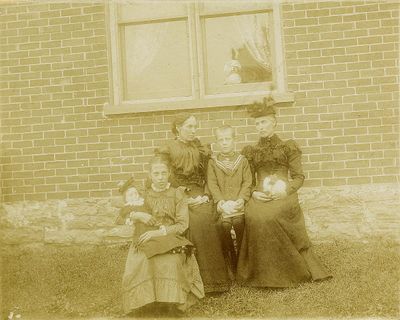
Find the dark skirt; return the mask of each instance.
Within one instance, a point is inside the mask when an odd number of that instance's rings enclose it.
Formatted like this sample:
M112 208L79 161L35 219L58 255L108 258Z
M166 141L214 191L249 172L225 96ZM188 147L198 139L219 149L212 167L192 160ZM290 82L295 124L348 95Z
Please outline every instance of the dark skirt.
M221 292L229 290L231 282L223 254L219 236L217 232L216 220L212 201L205 203L196 207L190 208L189 213L189 239L194 245L196 249L196 256L199 266L200 272L204 285L205 292ZM192 187L189 192L189 196L196 196L201 193Z
M237 278L238 282L244 285L259 287L292 287L304 282L314 280L320 280L331 277L312 251L311 245L306 230L303 215L296 192L283 199L266 202L250 199L245 211L245 228L238 265Z

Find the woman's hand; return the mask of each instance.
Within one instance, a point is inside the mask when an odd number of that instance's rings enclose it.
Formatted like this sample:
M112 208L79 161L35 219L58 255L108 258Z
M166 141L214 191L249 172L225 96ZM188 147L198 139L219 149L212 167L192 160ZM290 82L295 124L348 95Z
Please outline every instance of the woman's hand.
M279 192L271 193L271 196L272 200L277 200L285 198L287 195L288 194L284 191Z
M131 215L131 219L134 221L139 221L147 225L152 226L156 225L157 223L156 219L151 215L147 213L143 212L132 212Z
M209 202L209 200L208 196L204 195L206 196L198 196L195 198L191 197L188 199L188 203L189 207L194 207L200 205L204 203Z
M153 230L143 233L139 238L138 245L139 245L148 241L152 238L157 237L163 236L164 234L162 230Z
M263 192L258 191L254 191L252 194L252 197L256 200L258 200L263 202L267 202L273 200L269 195L267 195Z

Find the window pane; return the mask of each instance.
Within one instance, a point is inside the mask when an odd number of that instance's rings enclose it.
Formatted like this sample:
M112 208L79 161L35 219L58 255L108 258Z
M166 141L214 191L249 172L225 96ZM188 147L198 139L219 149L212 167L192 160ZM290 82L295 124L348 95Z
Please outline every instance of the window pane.
M159 1L154 1L126 3L119 5L118 10L119 21L139 21L156 19L160 19L183 16L187 16L187 4L183 1L178 1L174 0L176 1L172 3L171 2L163 3Z
M122 45L123 49L123 69L125 72L125 81L124 100L153 99L177 97L186 97L192 95L192 90L189 42L188 38L187 21L171 21L167 22L142 24L140 25L127 25L122 27L123 33Z
M206 93L210 94L217 93L244 91L267 90L267 86L261 84L272 81L272 67L271 44L269 25L269 15L266 11L265 13L243 14L224 16L203 18L204 48L204 60L206 75Z

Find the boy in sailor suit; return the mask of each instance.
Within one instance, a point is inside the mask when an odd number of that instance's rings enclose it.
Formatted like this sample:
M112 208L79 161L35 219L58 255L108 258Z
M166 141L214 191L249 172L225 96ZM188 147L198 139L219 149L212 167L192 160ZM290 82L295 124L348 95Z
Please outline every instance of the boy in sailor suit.
M218 221L217 224L224 252L232 270L236 274L237 261L243 235L245 219L244 218L244 203L249 200L252 183L252 175L249 164L246 158L239 153L234 151L234 144L235 136L234 129L230 126L223 126L216 129L215 135L217 144L221 151L209 160L207 174L207 184L214 201L217 206ZM232 227L236 235L237 251L236 253L231 235Z

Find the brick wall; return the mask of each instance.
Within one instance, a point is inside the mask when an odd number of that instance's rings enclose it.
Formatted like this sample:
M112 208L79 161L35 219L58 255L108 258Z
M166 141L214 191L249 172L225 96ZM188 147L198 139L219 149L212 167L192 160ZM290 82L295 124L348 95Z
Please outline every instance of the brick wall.
M97 3L18 3L1 4L1 127L2 143L1 165L2 199L6 201L66 199L70 198L109 197L117 194L117 183L128 178L133 172L138 179L144 179L146 165L155 147L173 137L168 129L175 112L164 112L106 117L102 113L103 104L109 100L108 82L109 78L104 5ZM278 131L283 138L295 138L303 148L307 185L311 187L394 182L398 182L398 103L399 5L394 2L376 2L366 1L285 3L282 8L284 42L289 89L295 92L295 105L283 105L278 109L279 119ZM209 129L225 122L238 127L239 139L238 148L257 139L252 120L247 118L243 108L227 107L201 110L194 112L200 121L199 137L205 142L213 142Z

